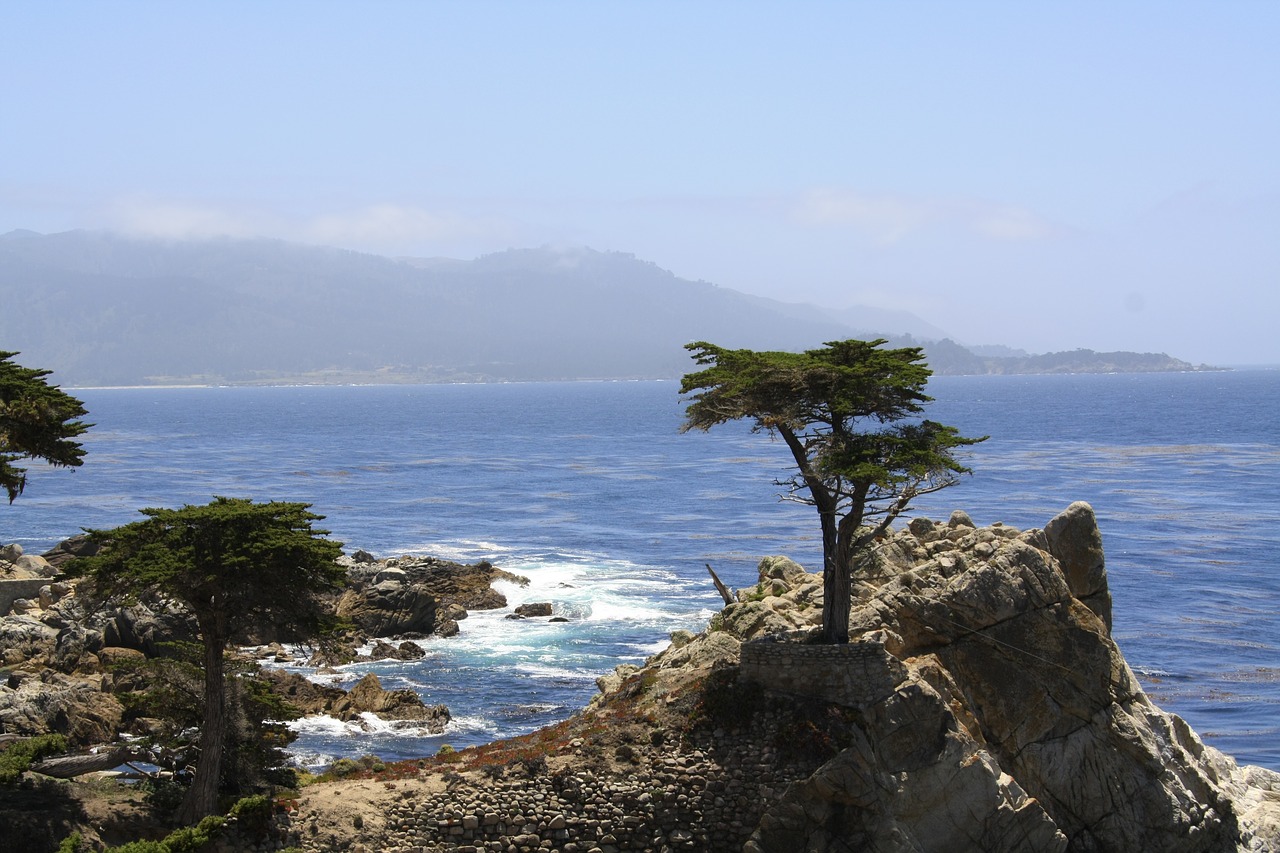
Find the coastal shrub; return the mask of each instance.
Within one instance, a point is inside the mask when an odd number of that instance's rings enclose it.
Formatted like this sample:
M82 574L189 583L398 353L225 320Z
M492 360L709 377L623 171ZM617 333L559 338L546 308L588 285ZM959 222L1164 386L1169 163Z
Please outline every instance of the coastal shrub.
M79 832L74 832L63 840L59 845L55 853L80 853L82 846L82 837Z
M178 782L171 779L157 779L155 780L145 780L139 784L139 789L143 794L143 800L150 808L159 813L166 814L173 814L181 804L186 792L185 786Z
M120 846L107 848L105 853L195 853L210 842L221 831L226 819L221 816L207 816L196 825L178 829L160 841L147 840L130 842Z
M228 813L229 817L235 818L241 831L258 838L266 835L269 829L273 810L273 805L271 799L264 795L254 795L240 799L234 804Z
M539 777L546 773L548 767L546 757L540 754L523 756L517 760L519 765L530 779Z
M58 734L47 734L26 739L12 744L0 754L0 785L13 785L31 764L45 757L66 752L68 748L66 737Z
M352 759L346 758L340 758L333 762L328 769L325 775L340 778L350 775L360 769L358 764Z

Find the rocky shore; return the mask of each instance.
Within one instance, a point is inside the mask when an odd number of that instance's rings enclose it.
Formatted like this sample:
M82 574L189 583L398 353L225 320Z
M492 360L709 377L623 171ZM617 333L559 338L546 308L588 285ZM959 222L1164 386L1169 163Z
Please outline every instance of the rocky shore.
M1111 610L1101 538L1091 508L1078 502L1040 529L978 528L961 512L944 522L919 519L883 538L860 572L848 647L811 643L822 610L822 578L779 556L761 561L758 585L740 591L700 634L676 632L669 647L640 666L624 666L599 680L600 695L569 720L525 737L400 764L363 768L335 781L307 786L257 835L234 830L219 842L221 850L300 848L305 850L614 853L625 851L984 851L1280 851L1280 773L1237 765L1147 698L1111 637ZM69 645L54 643L43 654L70 661ZM0 687L0 722L11 732L6 700ZM437 631L447 610L437 603L431 623Z

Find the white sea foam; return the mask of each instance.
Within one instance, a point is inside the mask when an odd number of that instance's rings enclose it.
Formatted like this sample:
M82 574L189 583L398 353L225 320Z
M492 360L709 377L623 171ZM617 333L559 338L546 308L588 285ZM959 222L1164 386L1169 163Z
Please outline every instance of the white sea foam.
M545 663L529 662L521 662L516 664L514 668L520 672L524 672L539 678L581 680L593 681L600 673L596 672L553 665Z
M486 733L491 733L499 730L498 726L491 718L478 714L467 714L453 717L445 728L445 734Z
M370 712L363 712L355 720L345 721L327 715L308 717L288 722L289 728L301 735L318 736L325 739L345 739L363 736L389 735L418 737L436 735L425 722L417 720L385 720Z
M643 622L665 622L673 618L671 613L652 606L650 602L641 603L637 600L620 601L616 600L599 600L592 603L589 619L594 622L622 622L626 621Z
M629 644L629 648L635 649L637 653L647 658L666 650L670 645L670 639L665 639L648 644Z
M398 557L406 554L428 556L461 563L468 563L486 559L495 561L512 552L512 548L499 543L486 540L459 539L438 541L417 541L393 548L386 556L391 557Z

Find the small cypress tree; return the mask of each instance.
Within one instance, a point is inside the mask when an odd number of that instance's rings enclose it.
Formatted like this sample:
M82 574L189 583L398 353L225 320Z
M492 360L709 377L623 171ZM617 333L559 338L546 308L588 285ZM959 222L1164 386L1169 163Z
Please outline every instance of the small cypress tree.
M246 499L217 497L208 505L142 510L147 519L110 530L89 530L89 538L101 547L100 553L72 564L92 580L100 596L132 598L145 593L160 593L178 600L192 613L198 625L203 653L203 707L200 734L200 755L192 783L177 818L188 825L215 812L223 757L231 721L226 700L225 656L232 637L245 628L268 623L293 640L313 637L322 631L328 618L321 596L345 583L345 570L334 562L341 552L341 543L323 538L329 532L311 527L323 517L309 512L309 504L281 502L255 503Z

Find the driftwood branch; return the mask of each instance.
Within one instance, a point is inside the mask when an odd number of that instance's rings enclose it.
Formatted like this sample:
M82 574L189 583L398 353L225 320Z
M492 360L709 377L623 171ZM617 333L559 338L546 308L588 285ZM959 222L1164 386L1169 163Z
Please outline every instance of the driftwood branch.
M144 748L125 746L98 753L56 756L32 763L28 769L33 772L56 778L67 779L93 772L111 769L133 760L150 759L150 755Z
M725 586L709 564L705 564L716 588L722 597L726 605L734 604L734 598L730 590Z

